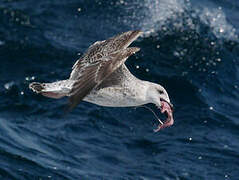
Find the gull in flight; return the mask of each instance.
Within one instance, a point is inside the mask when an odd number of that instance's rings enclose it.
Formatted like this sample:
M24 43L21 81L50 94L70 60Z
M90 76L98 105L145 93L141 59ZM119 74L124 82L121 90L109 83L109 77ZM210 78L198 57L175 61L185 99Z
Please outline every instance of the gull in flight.
M129 31L124 33L123 33L102 41L98 41L91 45L85 53L73 66L69 79L48 83L44 83L32 82L29 86L33 91L49 98L61 98L65 96L69 96L69 108L70 110L77 106L82 100L102 106L115 107L133 107L151 103L155 104L161 111L161 113L165 113L167 117L165 123L158 119L160 123L155 131L158 131L166 127L170 126L174 123L173 116L173 106L170 101L167 91L162 86L158 84L138 79L133 75L129 71L125 64L127 58L140 50L138 47L128 47L133 41L139 37L142 33L141 31Z

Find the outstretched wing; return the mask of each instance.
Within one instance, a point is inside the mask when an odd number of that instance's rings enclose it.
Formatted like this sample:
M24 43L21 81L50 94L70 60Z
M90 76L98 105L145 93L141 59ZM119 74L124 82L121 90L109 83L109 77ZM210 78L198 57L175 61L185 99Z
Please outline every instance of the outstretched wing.
M140 31L129 31L115 36L103 41L98 41L91 45L83 56L78 60L77 60L72 69L73 69L71 74L70 77L71 80L75 80L79 78L81 75L82 71L82 67L85 67L89 65L93 64L101 59L103 59L113 53L122 49L126 49L138 36L142 34L142 32Z
M77 68L79 68L81 72L75 83L74 82L73 87L70 93L69 104L69 110L73 109L74 107L78 105L81 100L93 89L97 86L118 68L125 62L128 57L140 50L139 48L133 47L129 47L131 48L122 49L111 53L106 56L101 57L91 62L86 66L85 62L80 60L77 64Z

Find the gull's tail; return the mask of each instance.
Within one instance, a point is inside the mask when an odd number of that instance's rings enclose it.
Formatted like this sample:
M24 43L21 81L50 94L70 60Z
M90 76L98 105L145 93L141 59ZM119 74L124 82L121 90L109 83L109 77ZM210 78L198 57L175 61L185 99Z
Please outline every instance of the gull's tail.
M74 82L73 80L61 80L63 81L59 81L51 83L42 83L34 82L29 85L29 88L35 92L43 95L44 96L51 98L53 98L57 99L61 98L65 96L69 96L69 94L71 90L72 86Z

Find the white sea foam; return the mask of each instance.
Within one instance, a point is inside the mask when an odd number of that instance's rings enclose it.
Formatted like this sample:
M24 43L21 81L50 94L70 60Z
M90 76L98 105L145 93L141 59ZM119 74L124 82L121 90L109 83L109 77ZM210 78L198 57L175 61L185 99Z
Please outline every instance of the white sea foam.
M203 10L199 10L199 8L197 11L201 21L210 27L214 35L218 38L224 38L228 40L236 40L237 42L238 36L236 33L236 29L227 21L225 13L222 11L221 7L212 9L204 8Z
M163 25L167 24L168 19L175 20L178 18L176 15L177 12L183 12L185 8L184 7L183 1L175 0L155 0L157 1L149 0L145 0L144 7L145 15L146 15L141 24L142 27L141 28L147 33L145 34L150 34L155 32L161 28L162 28Z
M205 25L209 27L212 33L219 39L224 39L229 40L238 41L238 36L236 30L233 26L228 20L222 8L210 3L210 7L205 3L198 5L192 5L189 0L137 0L137 2L132 3L129 0L125 5L125 10L133 16L121 17L121 19L124 23L129 24L133 28L138 28L144 31L144 36L152 36L156 35L160 31L168 32L172 31L168 25L169 24L173 25L173 28L182 31L186 29L184 28L190 29L195 31L199 31L201 25Z

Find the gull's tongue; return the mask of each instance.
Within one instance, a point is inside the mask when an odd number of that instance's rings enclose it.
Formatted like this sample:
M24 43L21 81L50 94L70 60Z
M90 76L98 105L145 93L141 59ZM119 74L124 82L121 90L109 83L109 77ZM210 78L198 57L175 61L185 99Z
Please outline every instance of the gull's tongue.
M162 129L169 126L173 125L174 122L172 110L170 106L167 102L163 101L161 103L161 113L164 113L166 110L167 116L168 116L166 121L162 124L161 123L155 131L156 132L157 132Z

